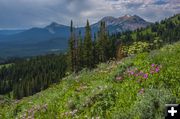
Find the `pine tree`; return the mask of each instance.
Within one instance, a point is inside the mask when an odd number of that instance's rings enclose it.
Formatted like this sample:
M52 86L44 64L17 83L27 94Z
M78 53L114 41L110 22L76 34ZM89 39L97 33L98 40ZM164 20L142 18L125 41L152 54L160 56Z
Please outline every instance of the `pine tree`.
M96 33L94 33L94 37L93 46L93 62L95 65L99 63L98 52L98 46Z
M116 43L116 39L115 38L111 38L111 40L109 40L109 44L108 48L109 46L108 53L108 58L115 58L116 56L116 50L117 52Z
M81 31L79 31L78 41L77 46L77 70L80 71L83 67L83 62L84 64L83 59L84 61L83 56L83 42L81 34Z
M68 55L69 67L70 71L72 71L72 73L75 69L75 41L74 34L73 21L71 20L70 34L69 45Z
M97 43L98 41L99 54L98 52L99 56L99 60L100 62L104 62L108 60L108 37L106 28L105 23L106 22L101 21L99 34L98 35L98 39Z
M84 54L83 52L84 56L84 61L85 67L89 68L93 68L93 51L92 53L93 49L91 48L93 48L92 43L91 34L91 30L88 19L87 22L86 29L85 33L84 44Z

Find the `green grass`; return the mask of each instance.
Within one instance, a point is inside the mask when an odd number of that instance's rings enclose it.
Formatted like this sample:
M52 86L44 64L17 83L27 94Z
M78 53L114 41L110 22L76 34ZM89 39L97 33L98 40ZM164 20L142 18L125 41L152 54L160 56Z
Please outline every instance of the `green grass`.
M159 119L164 118L164 107L166 103L180 103L180 59L180 42L175 44L166 46L159 50L148 53L142 53L132 57L126 58L119 62L112 61L108 64L100 64L97 68L92 71L84 70L77 75L73 74L63 79L59 84L53 85L48 89L29 97L24 98L21 100L2 99L4 103L0 103L0 118L5 119L28 117L34 117L39 119L70 118L93 118L120 119ZM134 71L136 75L140 71L144 73L143 75L147 73L149 77L129 75L126 70ZM152 69L152 64L159 66L158 72L151 74L150 72Z
M0 65L0 69L3 67L8 67L12 65L13 64L2 64L4 65Z

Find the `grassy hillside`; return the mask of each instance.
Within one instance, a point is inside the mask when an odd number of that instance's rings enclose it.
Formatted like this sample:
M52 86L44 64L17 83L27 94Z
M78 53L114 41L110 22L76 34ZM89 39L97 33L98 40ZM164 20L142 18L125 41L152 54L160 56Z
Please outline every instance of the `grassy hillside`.
M9 64L0 64L0 69L3 67L8 67L12 65L11 63Z
M30 97L24 98L21 100L11 100L4 97L0 97L0 118L4 119L19 118L31 118L33 117L41 119L68 118L86 118L93 117L96 119L108 118L121 119L129 119L133 118L138 119L142 118L155 119L164 118L164 107L166 103L180 103L180 59L180 42L175 44L166 46L157 51L153 51L150 53L143 53L133 56L126 58L119 62L112 61L112 62L106 64L102 64L92 71L87 71L85 70L79 73L79 75L71 75L63 79L59 84L53 85L48 89L34 95Z

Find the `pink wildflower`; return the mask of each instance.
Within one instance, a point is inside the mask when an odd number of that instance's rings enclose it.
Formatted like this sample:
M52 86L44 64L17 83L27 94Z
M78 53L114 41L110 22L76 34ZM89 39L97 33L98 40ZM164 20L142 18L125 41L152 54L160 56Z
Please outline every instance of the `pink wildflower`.
M156 65L154 64L150 65L153 67Z
M158 72L159 72L160 68L159 70L159 67L156 67L155 71Z
M143 71L141 71L140 70L139 75L142 75L143 73Z
M143 75L143 78L147 79L148 77L148 73L147 73Z
M129 73L132 75L135 73L132 71Z

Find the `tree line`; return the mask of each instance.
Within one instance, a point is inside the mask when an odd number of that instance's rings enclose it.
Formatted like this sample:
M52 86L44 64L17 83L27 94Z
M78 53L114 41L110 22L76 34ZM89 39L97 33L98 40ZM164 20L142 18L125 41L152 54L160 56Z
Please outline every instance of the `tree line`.
M77 37L75 29L73 26L73 21L71 21L70 35L68 53L68 61L69 67L68 69L73 72L77 72L84 68L88 68L91 69L101 62L105 62L109 60L111 58L115 57L116 48L115 47L115 41L114 39L110 39L105 23L106 22L101 21L99 30L97 34L95 32L94 37L93 39L92 36L91 29L88 19L87 22L85 29L85 35L83 39L80 30L78 35Z
M118 59L122 59L124 57L128 56L128 51L125 50L136 50L131 52L137 53L136 52L137 49L142 49L142 52L146 51L150 51L154 49L158 49L163 46L167 44L170 44L176 42L180 40L180 32L179 34L180 28L180 14L177 14L172 17L150 25L145 28L140 28L134 31L128 31L120 33L109 34L106 26L105 22L101 21L99 28L99 31L93 36L92 37L91 28L88 19L86 25L84 38L82 38L80 31L78 36L77 37L75 29L76 30L73 26L73 22L71 20L71 27L70 31L71 31L69 42L68 57L68 64L70 71L74 72L78 72L79 71L83 68L87 68L91 69L93 68L98 64L102 62L105 62L112 58ZM138 46L134 48L133 45Z

